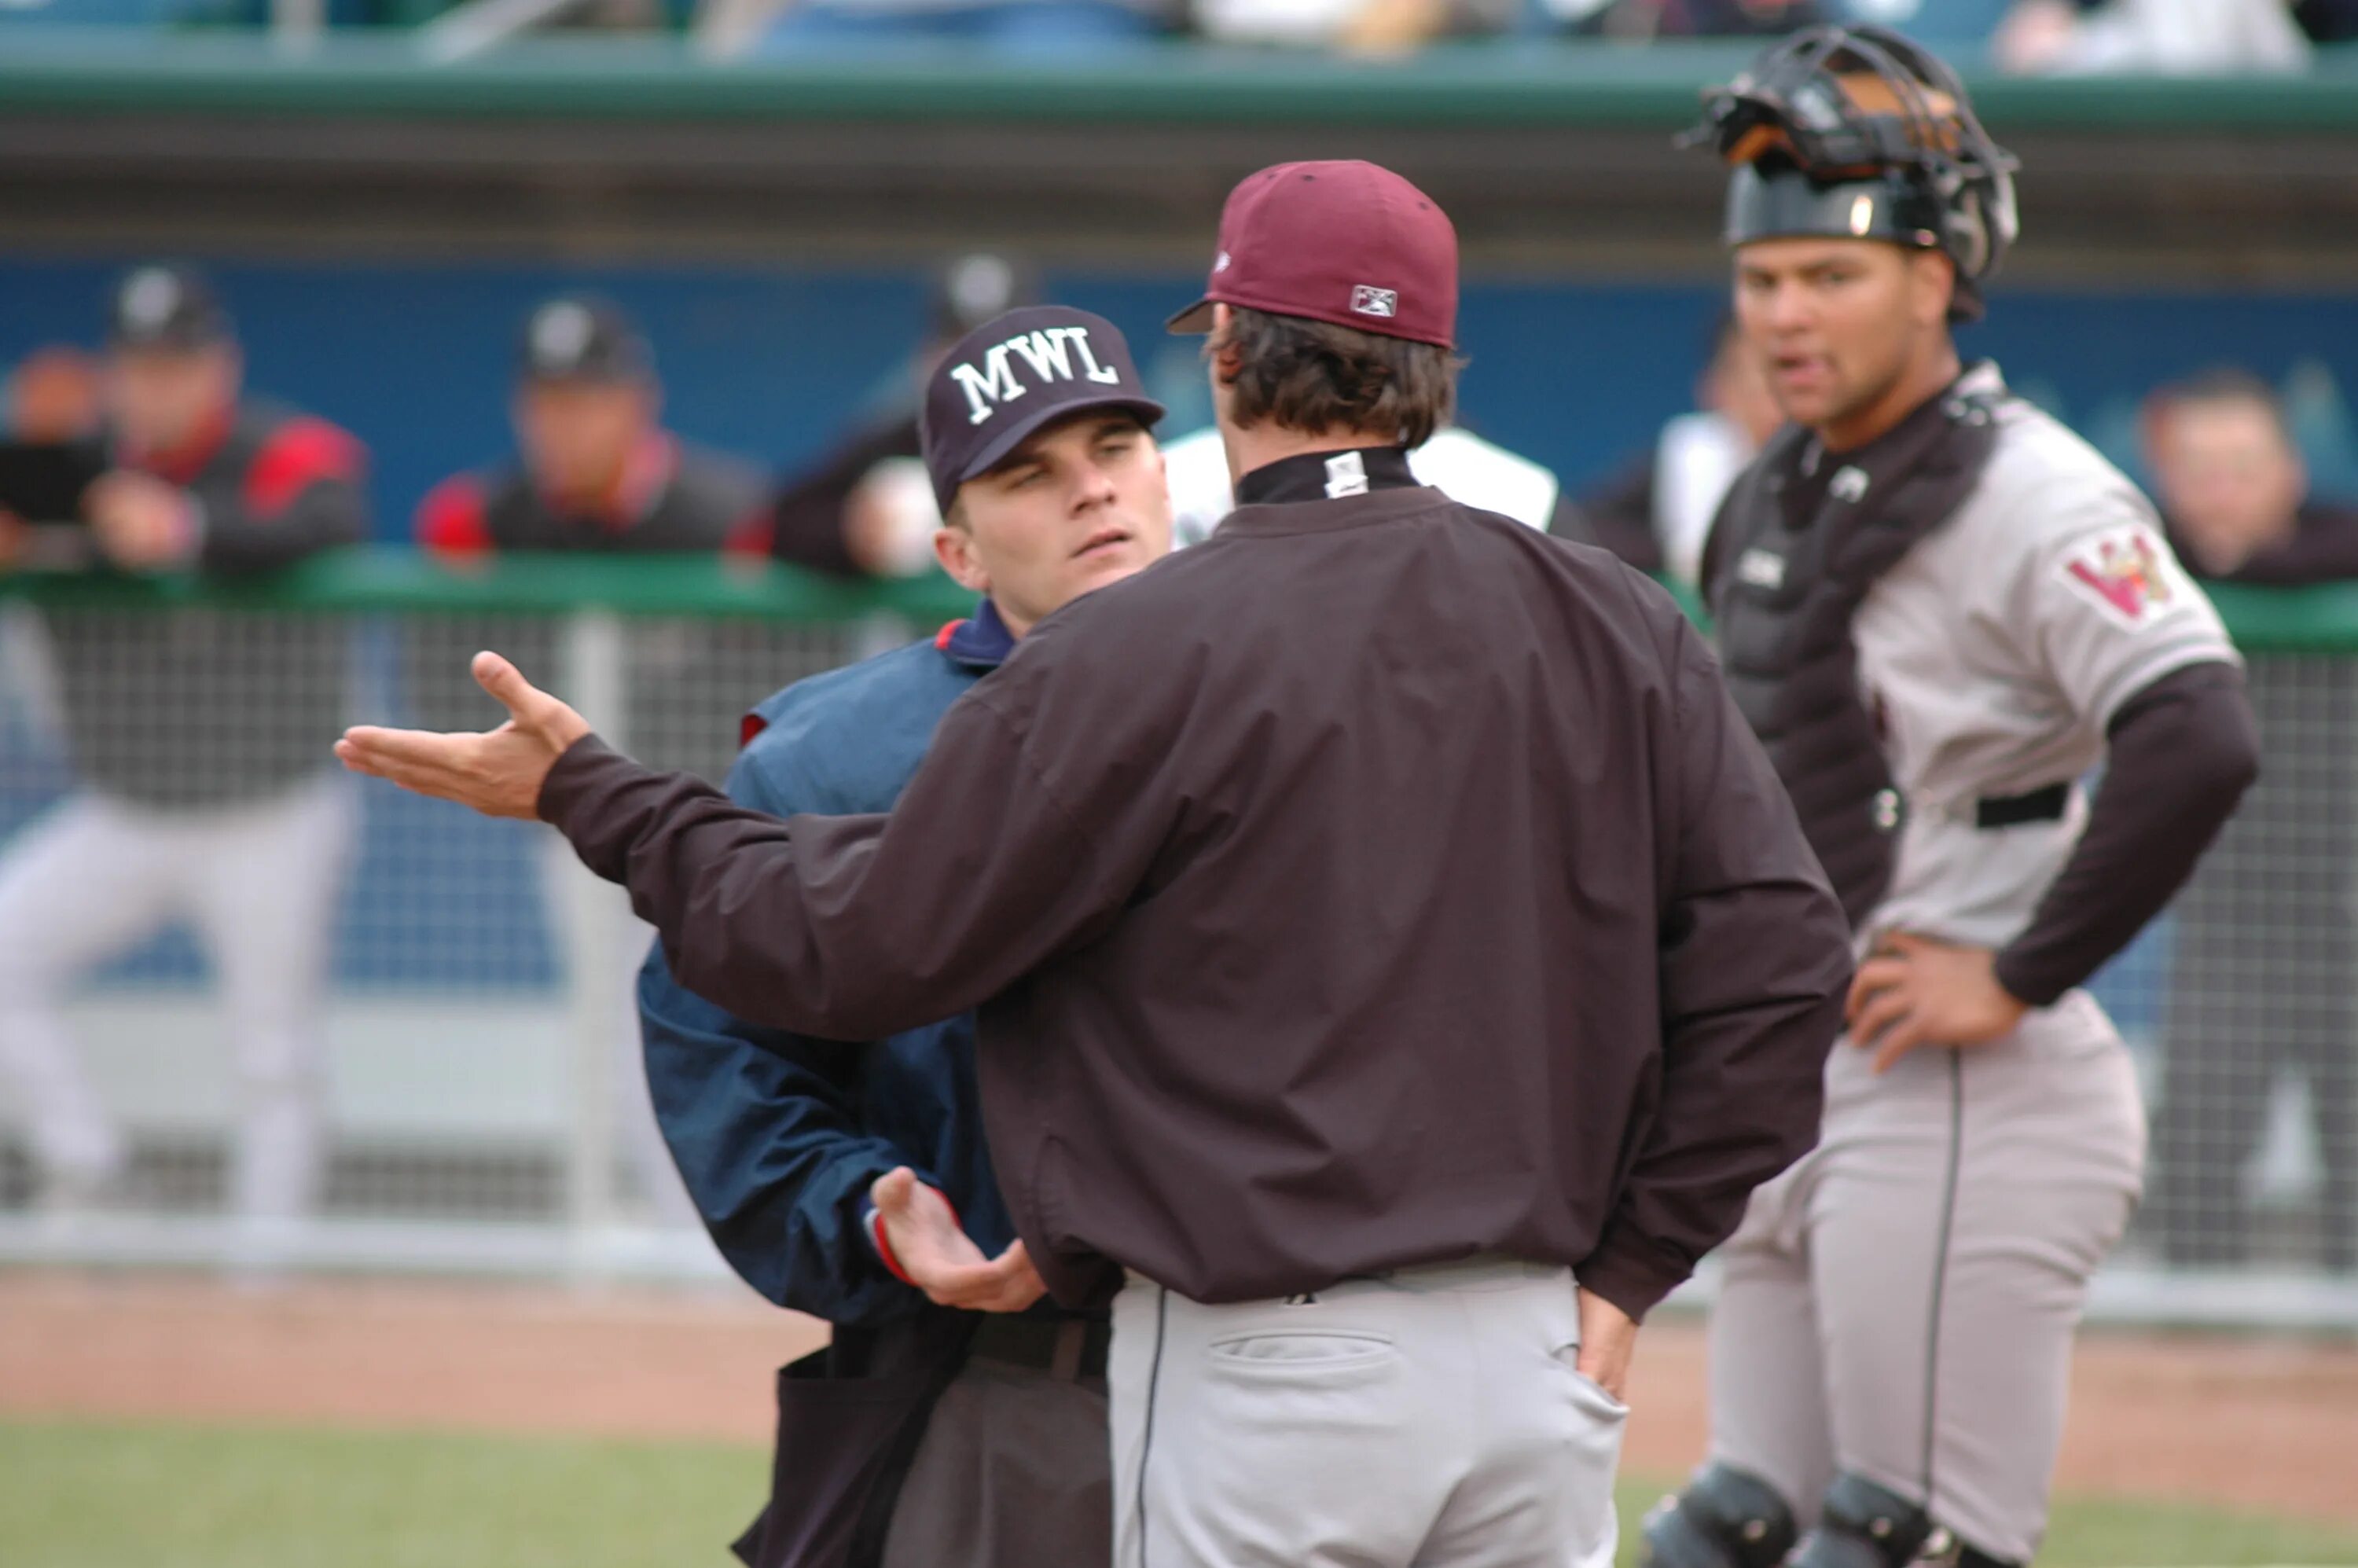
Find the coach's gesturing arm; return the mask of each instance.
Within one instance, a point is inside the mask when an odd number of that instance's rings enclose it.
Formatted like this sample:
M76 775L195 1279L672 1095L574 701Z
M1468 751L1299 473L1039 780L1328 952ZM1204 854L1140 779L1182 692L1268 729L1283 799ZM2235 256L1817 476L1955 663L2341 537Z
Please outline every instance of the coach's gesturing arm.
M1805 1153L1818 1136L1823 1062L1839 1032L1852 960L1848 925L1801 833L1781 783L1724 689L1715 661L1698 635L1682 622L1673 633L1678 719L1666 759L1665 876L1658 968L1664 1049L1659 1098L1599 1247L1577 1270L1581 1283L1637 1318L1689 1275L1699 1260L1735 1229L1750 1192Z
M355 728L336 748L347 766L490 815L544 819L564 831L590 869L629 888L635 911L657 928L673 975L685 988L750 1022L838 1041L876 1039L969 1010L1109 923L1132 893L1162 834L1151 791L1134 786L1152 758L1141 746L1076 769L1125 786L1099 788L1093 802L1064 800L1039 774L1017 729L975 692L945 715L926 759L891 816L777 817L744 807L691 774L653 772L602 746L578 713L529 684L503 658L479 654L476 676L512 714L501 730L473 736ZM1121 749L1106 726L1076 726L1068 739L1076 747Z

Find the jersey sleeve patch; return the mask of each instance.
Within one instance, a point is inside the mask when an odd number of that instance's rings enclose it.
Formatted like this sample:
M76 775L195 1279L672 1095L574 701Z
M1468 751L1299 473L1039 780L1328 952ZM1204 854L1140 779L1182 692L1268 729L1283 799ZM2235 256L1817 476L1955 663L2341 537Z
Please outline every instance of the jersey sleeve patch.
M2190 596L2166 560L2164 550L2147 529L2126 526L2094 538L2063 557L2058 568L2068 588L2125 629L2139 629L2187 605Z

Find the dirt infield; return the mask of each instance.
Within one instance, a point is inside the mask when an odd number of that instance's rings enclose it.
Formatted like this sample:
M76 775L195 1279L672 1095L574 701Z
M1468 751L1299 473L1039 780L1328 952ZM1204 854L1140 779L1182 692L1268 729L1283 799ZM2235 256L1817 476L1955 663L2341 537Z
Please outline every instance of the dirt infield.
M817 1344L821 1327L739 1293L697 1294L310 1281L261 1292L189 1278L0 1272L0 1414L92 1416L766 1442L771 1368ZM2060 1483L2066 1491L2208 1502L2321 1520L2358 1523L2358 1346L2271 1339L2106 1334L2089 1337L2079 1354ZM1703 1344L1693 1325L1671 1321L1650 1329L1640 1344L1626 1459L1632 1471L1676 1475L1696 1460L1704 1430Z

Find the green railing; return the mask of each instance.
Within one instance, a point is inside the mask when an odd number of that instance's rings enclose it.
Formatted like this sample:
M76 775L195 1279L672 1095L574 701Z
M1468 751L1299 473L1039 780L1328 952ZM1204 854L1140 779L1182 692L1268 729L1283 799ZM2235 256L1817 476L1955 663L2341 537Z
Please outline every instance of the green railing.
M1177 43L1091 59L1086 68L986 60L954 48L897 51L887 58L712 64L676 39L527 39L457 64L436 64L408 38L340 38L296 49L259 37L65 33L16 27L0 36L0 112L612 120L1072 123L1336 124L1675 130L1694 119L1698 87L1725 78L1751 49L1714 43L1628 47L1552 40L1504 39L1443 45L1400 62L1348 61L1305 54ZM2281 78L1974 79L1976 99L1990 122L2020 130L2299 133L2358 131L2358 56L2329 52L2309 75Z
M0 596L43 603L134 608L187 606L346 613L564 612L592 608L644 618L708 617L841 624L888 612L927 625L959 617L972 609L974 596L939 574L892 582L839 580L786 566L741 563L709 557L512 555L473 568L445 568L406 549L378 547L333 552L277 574L241 583L178 575L150 578L38 572L0 575ZM2288 589L2213 585L2208 589L2239 645L2253 652L2358 653L2358 581ZM1681 601L1694 612L1693 596L1680 592Z
M0 596L60 605L127 608L190 606L338 613L558 613L595 608L635 617L704 617L840 624L887 612L928 624L970 611L976 597L939 573L904 581L844 580L782 565L738 562L709 556L515 555L475 568L447 568L406 548L367 548L329 553L281 572L241 582L178 574L136 578L107 573L27 572L0 577Z

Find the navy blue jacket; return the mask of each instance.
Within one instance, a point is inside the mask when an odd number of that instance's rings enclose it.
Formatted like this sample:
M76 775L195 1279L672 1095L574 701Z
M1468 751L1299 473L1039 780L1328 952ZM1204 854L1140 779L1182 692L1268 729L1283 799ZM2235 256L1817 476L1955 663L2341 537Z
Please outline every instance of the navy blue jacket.
M984 1144L975 1074L973 1019L968 1014L869 1044L825 1041L750 1023L687 990L672 978L658 942L643 969L638 991L646 1066L655 1113L685 1182L723 1255L741 1276L774 1303L845 1325L875 1326L912 1317L925 1304L920 1292L893 1278L877 1257L860 1218L872 1181L903 1163L946 1195L982 1252L994 1257L1016 1238ZM938 637L796 683L761 703L747 719L748 741L730 775L727 793L740 804L774 816L888 813L925 754L941 715L1013 649L1012 637L987 600L971 619L951 624Z

